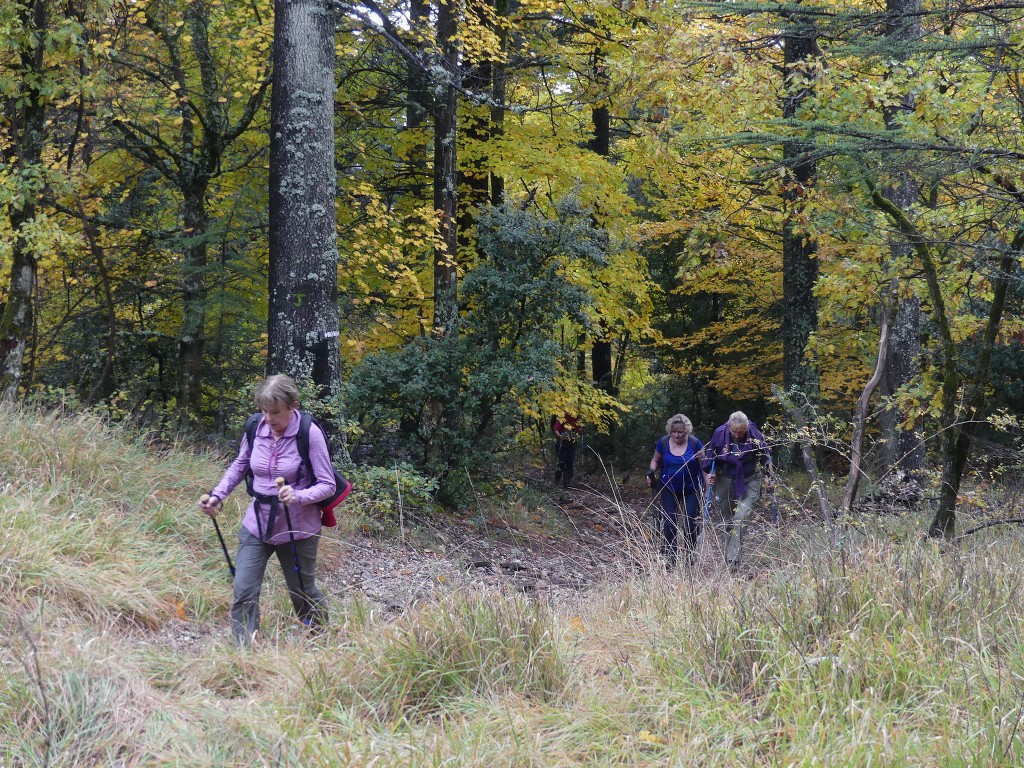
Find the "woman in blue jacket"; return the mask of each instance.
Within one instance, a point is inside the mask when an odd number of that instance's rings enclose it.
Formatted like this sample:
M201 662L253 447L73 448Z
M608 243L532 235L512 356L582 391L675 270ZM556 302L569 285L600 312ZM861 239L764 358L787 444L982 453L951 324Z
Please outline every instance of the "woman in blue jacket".
M671 570L676 565L678 529L683 528L683 544L688 561L692 561L700 528L699 503L698 497L703 485L700 464L703 454L703 446L700 440L694 436L691 420L682 414L675 414L666 423L666 435L657 441L647 476L648 485L658 490L661 501L661 518L659 527L661 534L661 552L666 562L666 567Z

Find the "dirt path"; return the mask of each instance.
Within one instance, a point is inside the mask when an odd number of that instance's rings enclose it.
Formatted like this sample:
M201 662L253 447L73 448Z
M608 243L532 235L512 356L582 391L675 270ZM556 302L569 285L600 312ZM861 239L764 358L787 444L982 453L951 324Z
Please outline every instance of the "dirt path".
M598 585L622 580L627 576L659 570L661 566L652 537L654 510L646 485L613 488L596 486L584 481L566 492L551 488L550 506L543 515L520 514L520 522L498 519L481 520L471 516L412 521L408 535L379 536L368 533L339 534L333 530L325 532L319 555L320 586L334 603L343 605L357 599L375 613L398 616L421 602L435 600L455 591L493 590L518 592L540 599L573 601ZM226 619L216 624L185 621L164 626L153 639L190 654L227 637ZM772 535L766 522L755 520L744 544L745 558L760 550ZM704 578L716 578L721 571L721 556L706 548L698 570Z
M556 525L519 525L501 520L454 519L443 523L419 521L416 537L383 541L366 535L325 541L320 559L326 588L334 598L357 595L381 610L399 613L419 601L433 599L454 589L506 588L537 596L582 591L600 582L622 577L637 559L629 554L638 547L635 517L638 500L610 499L607 493L584 485L554 496L550 511Z

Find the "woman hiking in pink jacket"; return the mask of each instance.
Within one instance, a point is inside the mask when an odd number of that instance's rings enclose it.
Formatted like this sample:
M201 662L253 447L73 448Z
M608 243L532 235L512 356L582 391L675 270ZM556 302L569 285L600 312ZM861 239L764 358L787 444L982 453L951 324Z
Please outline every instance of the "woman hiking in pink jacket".
M318 426L312 424L309 434L309 457L314 476L308 479L296 441L299 428L298 390L293 380L284 374L266 378L257 390L254 400L262 415L252 443L243 435L238 454L217 485L199 500L200 509L214 519L224 500L241 481L251 479L251 501L239 528L231 612L231 628L236 641L243 647L249 647L260 625L260 594L267 564L273 554L281 565L294 609L302 622L313 629L328 625L327 600L316 584L316 558L321 529L321 510L317 503L334 495L335 483L326 437Z

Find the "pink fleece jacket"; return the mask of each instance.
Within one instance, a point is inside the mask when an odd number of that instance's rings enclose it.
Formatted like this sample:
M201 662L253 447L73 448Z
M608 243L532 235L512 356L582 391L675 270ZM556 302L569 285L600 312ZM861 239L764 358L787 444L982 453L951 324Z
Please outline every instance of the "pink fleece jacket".
M299 410L294 410L283 436L275 444L268 424L261 420L256 431L252 452L244 433L241 440L239 452L211 494L224 500L243 479L251 466L254 476L254 491L260 495L277 496L276 477L284 477L287 483L295 487L297 501L288 507L295 539L303 539L321 533L321 511L317 503L331 496L335 489L334 477L325 437L316 424L311 424L309 435L309 455L318 483L307 485L313 479L306 476L296 442L300 418ZM266 531L270 510L270 504L257 504L252 499L241 523L254 536L259 537L261 527L268 544L281 545L290 541L286 515L282 507L279 511L272 531Z

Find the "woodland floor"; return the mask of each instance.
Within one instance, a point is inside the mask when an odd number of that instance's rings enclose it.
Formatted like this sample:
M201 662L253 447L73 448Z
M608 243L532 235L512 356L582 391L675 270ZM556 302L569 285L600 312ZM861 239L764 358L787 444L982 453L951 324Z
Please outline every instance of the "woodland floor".
M655 571L664 577L728 578L716 537L701 537L698 563L689 567L681 563L676 573L666 574L653 544L654 506L643 478L612 489L607 479L584 475L568 489L557 488L538 477L530 479L548 492L549 508L543 511L513 510L509 517L483 517L474 513L443 519L409 519L393 534L368 531L343 534L327 528L319 550L319 583L336 609L359 600L367 610L396 617L421 602L436 600L452 592L492 591L525 594L537 600L571 604L596 586ZM195 653L229 634L226 615L221 626L185 620L166 625L147 641L167 645L180 652ZM743 544L744 576L749 577L770 565L764 551L785 532L771 524L767 500L762 499L753 515ZM267 603L284 590L276 563L271 562L262 600L266 624ZM230 590L230 580L225 572L225 590Z

